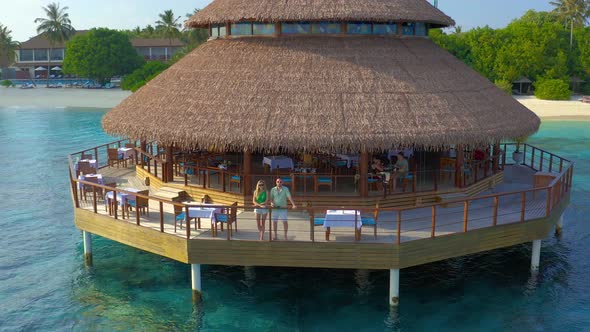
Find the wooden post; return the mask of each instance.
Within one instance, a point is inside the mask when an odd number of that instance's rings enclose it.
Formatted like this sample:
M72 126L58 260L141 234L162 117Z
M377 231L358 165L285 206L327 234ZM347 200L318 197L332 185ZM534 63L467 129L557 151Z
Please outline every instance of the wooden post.
M463 174L464 154L464 150L463 145L456 145L457 155L455 166L456 167L455 172L455 186L461 188L463 184Z
M495 143L493 147L493 164L492 166L493 174L497 173L499 171L500 145L499 143Z
M550 154L549 167L549 172L552 172L553 166L552 167L553 163L553 154Z
M167 165L165 175L163 173L163 177L165 178L164 182L172 182L174 174L173 173L173 149L171 145L167 146L166 147L166 159L165 164Z
M244 197L245 196L250 195L252 192L252 182L253 182L251 177L252 169L252 156L251 152L247 149L244 151L243 158L243 183L242 181Z
M468 228L468 224L469 206L469 201L465 201L464 204L464 227L463 227L464 232L467 232Z
M84 254L84 258L86 266L92 266L93 262L92 255L92 248L91 233L87 232L88 231L83 231L83 236Z
M497 224L498 210L499 200L498 196L495 196L494 199L494 213L493 222L493 226L496 226Z
M398 210L397 231L397 244L399 245L401 242L401 225L402 211L400 210Z
M541 171L542 173L543 169L544 153L544 152L545 151L541 150L540 161L539 171Z
M434 238L435 236L436 218L436 207L434 204L432 207L432 225L431 234L431 238Z
M522 192L521 195L521 222L524 222L525 220L526 201L526 192Z
M144 152L147 152L147 144L145 140L141 140L140 143L140 150ZM144 156L141 154L140 153L141 157L141 164L140 164L143 168L145 165Z
M360 155L359 164L359 171L360 175L359 184L359 192L361 197L368 197L368 175L369 157L368 153L366 151L362 151Z
M185 218L186 226L187 240L191 239L190 238L190 229L189 214L189 207L187 206L185 206ZM229 228L229 224L228 222L228 226Z
M160 214L160 231L163 232L164 232L164 215L163 206L163 202L159 202Z

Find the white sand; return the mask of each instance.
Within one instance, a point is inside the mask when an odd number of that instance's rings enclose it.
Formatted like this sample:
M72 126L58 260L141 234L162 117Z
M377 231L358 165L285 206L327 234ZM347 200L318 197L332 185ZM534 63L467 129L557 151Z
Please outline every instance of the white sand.
M554 101L540 100L533 96L516 96L515 99L534 112L540 117L546 119L581 120L590 120L590 103L584 103L580 102L581 96L575 96L569 101Z
M49 89L39 86L34 89L0 88L0 107L28 106L41 107L78 107L111 108L119 104L122 100L132 94L128 91L123 91L119 89L89 89L71 88ZM541 118L556 119L590 120L590 104L579 102L580 96L573 97L571 101L549 101L536 99L534 96L516 96L515 99L534 112Z
M16 106L25 107L29 106L34 107L78 107L101 108L112 108L117 105L124 99L129 96L131 92L118 89L94 89L72 88L60 88L54 89L38 86L37 88L31 89L8 88L0 87L0 107L14 107Z

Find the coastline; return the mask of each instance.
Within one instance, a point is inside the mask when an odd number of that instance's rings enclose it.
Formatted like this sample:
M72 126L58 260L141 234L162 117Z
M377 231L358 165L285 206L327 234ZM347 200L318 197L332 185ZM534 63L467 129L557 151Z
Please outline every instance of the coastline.
M0 107L43 107L58 108L67 107L90 108L113 108L132 93L129 91L123 91L120 89L94 89L72 88L47 88L38 86L37 88L31 89L7 88L0 88Z
M65 88L53 89L38 86L34 89L0 88L0 107L50 107L59 108L66 107L89 108L113 108L126 98L132 94L130 91L125 91L118 89L73 89ZM516 100L532 111L544 120L586 121L590 121L590 104L577 101L581 96L575 96L569 101L550 101L537 99L533 96L514 96Z
M553 120L576 121L590 121L590 104L580 102L579 100L582 96L574 96L570 101L556 101L540 100L533 96L516 96L513 98L532 111L543 120Z

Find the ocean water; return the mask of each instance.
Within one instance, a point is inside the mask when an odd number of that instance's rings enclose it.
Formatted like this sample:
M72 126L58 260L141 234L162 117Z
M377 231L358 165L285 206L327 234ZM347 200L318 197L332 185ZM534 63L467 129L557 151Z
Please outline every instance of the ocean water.
M561 237L550 236L543 241L540 273L533 278L529 270L531 245L527 244L401 270L401 307L392 310L388 305L388 271L376 271L208 266L203 267L204 302L195 306L191 300L189 266L97 237L93 237L94 267L87 270L83 265L81 233L74 227L72 206L68 186L66 157L68 153L114 140L102 131L99 121L106 110L0 108L0 331L169 331L542 331L590 331L590 225L587 217L590 213L590 122L545 121L538 134L530 138L529 142L576 161L572 201L564 216L564 231Z

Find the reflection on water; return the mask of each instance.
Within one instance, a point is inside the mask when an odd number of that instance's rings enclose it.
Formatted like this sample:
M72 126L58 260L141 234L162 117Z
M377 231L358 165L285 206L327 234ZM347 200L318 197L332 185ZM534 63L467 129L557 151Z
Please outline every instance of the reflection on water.
M103 111L74 112L70 110L19 109L13 110L0 109L0 187L0 226L3 232L0 248L0 330L55 330L57 325L66 330L292 331L349 330L369 331L476 330L480 331L531 330L555 330L578 331L590 327L590 266L586 260L590 247L590 233L587 217L590 213L590 134L584 122L546 122L539 133L529 139L530 143L575 160L575 184L570 207L565 211L563 235L558 239L551 235L543 241L540 272L532 278L530 271L531 244L527 244L400 270L400 308L389 308L388 303L389 271L202 266L203 303L192 305L189 266L97 237L93 238L94 268L86 269L83 264L81 234L73 226L71 201L67 182L66 153L114 140L101 132L100 123Z

